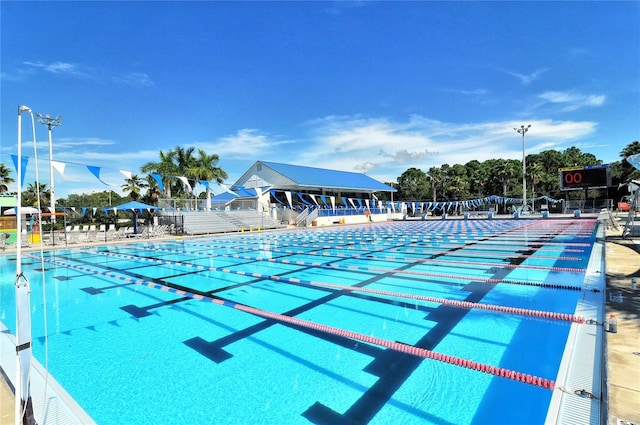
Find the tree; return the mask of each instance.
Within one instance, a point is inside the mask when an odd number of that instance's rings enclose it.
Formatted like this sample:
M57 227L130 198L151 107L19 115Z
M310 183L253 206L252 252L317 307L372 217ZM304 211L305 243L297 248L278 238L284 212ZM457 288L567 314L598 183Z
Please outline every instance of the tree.
M531 197L536 198L536 192L535 187L541 180L544 176L544 171L542 166L538 163L533 163L531 166L527 167L527 173L529 178L531 182Z
M429 168L428 176L430 177L433 194L433 203L437 202L437 189L441 187L444 181L445 176L443 175L442 170L438 167L434 167Z
M134 202L139 198L141 193L141 189L146 188L147 186L146 182L141 178L137 175L133 174L130 178L125 178L125 183L121 186L124 192L129 192L129 196Z
M9 188L9 184L13 183L14 179L10 177L10 169L7 167L2 163L0 163L0 193L3 193L8 192Z
M482 197L485 185L488 178L488 174L486 168L483 164L476 160L473 160L464 165L467 171L467 177L468 175L470 189L474 190L478 198Z
M631 165L626 159L631 156L636 154L640 154L640 141L634 141L628 145L620 152L620 156L622 159L621 170L621 174L620 178L623 183L632 180L636 180L640 179L640 171Z
M222 183L228 176L226 172L217 166L220 157L216 154L209 155L202 149L198 149L198 155L191 167L186 170L186 176L194 179L197 181L202 180L208 182L215 180L218 183ZM210 211L211 207L210 189L207 184L206 189L206 209Z
M50 192L47 187L45 183L36 184L36 182L28 183L27 189L22 192L22 205L29 206L38 207L38 205L42 207L50 205Z
M172 196L172 191L173 177L181 175L176 164L174 162L175 152L171 150L165 153L161 149L159 153L160 161L156 162L148 162L141 167L141 172L146 173L159 174L161 178L164 187L165 197L170 199Z
M398 184L399 197L405 201L420 201L426 199L429 191L430 185L428 176L421 170L416 168L410 168L403 173L397 180Z

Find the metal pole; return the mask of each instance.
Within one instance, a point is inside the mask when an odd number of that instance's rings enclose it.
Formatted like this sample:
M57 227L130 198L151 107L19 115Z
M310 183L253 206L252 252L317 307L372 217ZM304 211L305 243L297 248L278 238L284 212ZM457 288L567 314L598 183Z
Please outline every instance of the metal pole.
M53 167L52 139L52 128L61 125L61 115L53 118L47 113L44 117L41 113L37 113L38 121L44 125L48 128L49 148L49 160L50 182L50 186L51 212L55 214L52 217L52 227L55 227L56 220L55 211L55 189Z
M22 231L22 213L21 209L22 197L22 179L23 175L21 149L21 116L22 112L32 113L31 109L21 104L18 110L18 154L17 175L18 185L16 211L17 234L16 239L16 278L15 282L16 298L16 328L15 332L16 340L15 402L15 424L34 424L33 407L30 392L30 371L32 351L31 346L30 293L30 285L28 280L23 274L21 266ZM35 145L35 122L32 114L32 125Z
M515 128L513 129L522 135L522 150L523 154L522 158L523 168L523 204L521 212L523 214L527 206L527 199L526 190L527 192L526 183L526 164L525 141L525 135L531 126L529 124L526 128L523 124L520 128Z

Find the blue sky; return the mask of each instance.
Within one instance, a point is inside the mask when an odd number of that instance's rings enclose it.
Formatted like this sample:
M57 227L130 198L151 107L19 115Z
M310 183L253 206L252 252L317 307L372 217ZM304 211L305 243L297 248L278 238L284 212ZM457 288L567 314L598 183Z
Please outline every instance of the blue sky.
M640 136L640 2L152 2L45 2L1 1L0 6L1 63L0 161L13 169L10 155L17 153L17 108L22 104L41 114L62 115L62 125L53 130L53 159L66 164L64 176L55 172L56 197L119 188L125 178L118 170L137 172L145 162L159 160L159 151L192 146L220 155L220 166L230 175L226 183L234 183L257 159L364 173L381 181L394 181L406 170L496 158L522 159L522 138L512 128L532 124L526 139L527 154L575 146L607 162L620 160L619 152ZM48 136L45 126L35 123L40 180L48 184ZM30 116L22 114L23 155L35 157ZM35 160L30 159L25 182L34 182ZM87 171L86 165L100 167L103 184Z

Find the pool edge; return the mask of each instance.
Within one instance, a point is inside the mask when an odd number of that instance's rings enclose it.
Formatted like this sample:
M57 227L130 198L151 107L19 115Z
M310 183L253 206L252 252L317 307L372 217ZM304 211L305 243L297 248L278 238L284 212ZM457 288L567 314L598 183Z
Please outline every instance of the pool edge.
M606 243L604 223L600 222L597 229L596 238L585 275L583 292L574 314L585 318L587 323L574 323L571 327L556 380L556 384L544 424L562 424L566 423L597 424L606 423L606 393L604 385L605 370L604 331L603 323L604 319L606 276L605 247Z
M65 424L73 424L90 425L96 423L84 409L79 405L41 364L36 358L31 357L31 379L30 384L34 415L37 423L41 424L45 423L49 425ZM10 387L14 388L15 370L15 338L1 321L0 324L0 368L3 376L7 378Z

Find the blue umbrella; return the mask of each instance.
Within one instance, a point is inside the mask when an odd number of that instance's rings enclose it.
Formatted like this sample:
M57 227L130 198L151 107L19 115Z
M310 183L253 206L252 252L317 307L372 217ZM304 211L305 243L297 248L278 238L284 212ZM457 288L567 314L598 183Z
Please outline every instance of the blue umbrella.
M134 234L137 234L137 213L143 211L156 210L159 208L154 206L135 201L131 201L124 204L113 207L114 211L127 211L129 210L133 211L133 222Z

